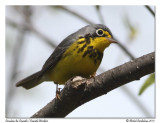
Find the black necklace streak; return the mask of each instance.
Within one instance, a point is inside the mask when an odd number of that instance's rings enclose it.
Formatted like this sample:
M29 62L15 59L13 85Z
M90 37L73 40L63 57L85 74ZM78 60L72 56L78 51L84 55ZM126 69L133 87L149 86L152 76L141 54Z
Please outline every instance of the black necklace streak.
M90 58L93 59L95 64L98 62L96 61L101 61L103 56L103 55L104 54L99 51L95 49L93 49L93 46L88 46L86 51L84 53L82 57L86 57L84 56L89 55Z
M80 42L76 42L79 44L81 44L85 43L82 47L78 49L77 53L82 52L83 52L83 51L88 44L90 44L90 39L91 35L89 34L88 34L84 36L85 40ZM81 36L81 38L82 38L82 37Z
M79 44L83 44L84 42L84 45L80 48L78 49L77 53L83 52L83 51L85 48L86 46L87 48L87 49L83 54L82 58L83 57L84 58L87 54L89 57L89 58L93 59L95 64L98 62L96 61L101 61L103 56L103 53L96 49L95 50L93 46L88 46L89 43L90 45L90 39L91 35L89 34L88 34L84 37L85 39L85 41L77 42Z

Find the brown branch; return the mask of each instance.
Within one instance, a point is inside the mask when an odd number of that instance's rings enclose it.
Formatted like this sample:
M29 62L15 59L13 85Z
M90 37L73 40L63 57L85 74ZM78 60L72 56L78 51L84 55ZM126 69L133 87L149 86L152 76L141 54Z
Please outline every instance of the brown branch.
M155 70L155 56L154 52L149 54L148 54L136 59L119 66L110 70L99 75L94 78L88 79L79 80L75 81L69 80L66 84L64 88L61 92L60 97L61 100L54 99L48 104L43 108L32 116L32 118L56 117L64 117L81 105L95 98L105 94L112 90L117 88L132 81L137 80L146 75L154 72Z

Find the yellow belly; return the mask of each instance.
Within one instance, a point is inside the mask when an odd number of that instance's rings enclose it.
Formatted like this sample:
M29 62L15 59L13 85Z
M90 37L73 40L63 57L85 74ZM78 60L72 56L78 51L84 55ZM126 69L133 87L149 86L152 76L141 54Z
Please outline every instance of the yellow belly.
M88 78L96 72L101 62L103 55L104 46L105 47L109 46L107 45L100 45L95 50L96 45L99 40L99 42L102 41L97 39L92 40L91 39L89 43L86 42L84 38L80 39L78 41L73 43L64 53L62 57L52 70L49 73L49 80L53 81L56 83L61 84L65 84L66 81L73 77L77 76L81 76L87 78ZM100 51L96 50L99 49L100 49ZM103 44L103 42L100 43Z
M54 68L55 69L51 70L50 75L49 74L50 79L56 83L61 84L65 84L66 81L73 77L77 76L81 76L87 78L88 78L95 73L100 64L100 61L96 61L98 62L95 64L93 59L90 58L86 56L87 57L82 57L82 56L81 52L80 54L76 54L72 53L74 54L69 55L66 57L61 59L58 63Z

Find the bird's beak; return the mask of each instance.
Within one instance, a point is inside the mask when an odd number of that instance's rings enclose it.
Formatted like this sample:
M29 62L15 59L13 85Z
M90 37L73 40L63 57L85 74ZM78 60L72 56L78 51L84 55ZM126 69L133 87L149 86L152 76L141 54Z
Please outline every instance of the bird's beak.
M117 41L111 38L106 37L107 40L111 43L119 43Z

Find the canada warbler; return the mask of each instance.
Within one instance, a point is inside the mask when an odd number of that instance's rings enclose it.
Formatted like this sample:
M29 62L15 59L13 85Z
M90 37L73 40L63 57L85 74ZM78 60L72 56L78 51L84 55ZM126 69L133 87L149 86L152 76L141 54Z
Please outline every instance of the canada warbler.
M103 56L103 52L105 48L109 46L112 43L116 43L116 42L113 38L113 37L109 28L101 24L96 24L92 25L89 25L82 28L76 32L70 35L66 38L59 44L43 66L41 70L25 78L17 83L16 86L22 86L27 89L33 88L34 87L45 81L54 81L55 84L65 84L66 81L76 76L81 76L87 78L88 78L95 73L101 62Z

